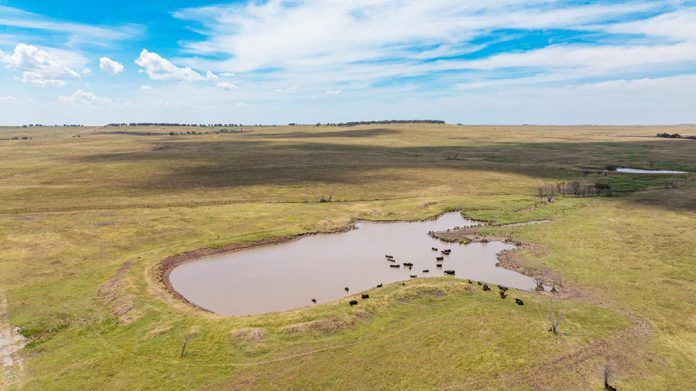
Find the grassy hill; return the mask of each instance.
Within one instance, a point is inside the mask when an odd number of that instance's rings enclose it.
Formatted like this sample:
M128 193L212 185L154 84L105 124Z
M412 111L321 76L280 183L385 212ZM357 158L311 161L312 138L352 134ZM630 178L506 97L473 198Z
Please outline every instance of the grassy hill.
M0 299L7 301L0 319L2 328L19 326L28 343L11 366L0 366L0 385L7 389L435 389L511 389L515 390L602 389L602 370L608 364L612 369L612 384L623 390L689 389L696 381L696 305L690 298L696 287L696 183L694 175L660 176L603 173L605 165L696 171L696 141L656 138L662 132L696 135L694 126L636 127L457 126L434 124L396 124L347 127L245 127L246 133L169 134L183 129L162 127L104 128L0 128ZM423 219L457 208L468 217L504 224L549 218L549 223L508 228L488 228L483 231L534 244L536 251L521 250L515 257L522 270L542 270L560 277L566 290L556 295L514 291L526 304L519 307L460 279L420 279L370 292L371 300L350 308L347 299L283 313L233 318L202 312L174 298L158 280L159 264L165 258L191 250L250 243L309 232L333 231L356 219L381 220ZM538 188L564 181L609 185L615 196L586 198L558 197L552 203L538 200ZM563 315L559 335L548 332L548 312ZM187 355L181 356L182 343L188 336Z

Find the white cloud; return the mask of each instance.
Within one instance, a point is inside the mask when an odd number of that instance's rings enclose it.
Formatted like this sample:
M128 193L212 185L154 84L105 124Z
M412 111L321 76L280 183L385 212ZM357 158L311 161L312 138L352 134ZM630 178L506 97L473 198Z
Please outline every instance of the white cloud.
M239 88L235 85L229 82L226 82L222 81L224 82L219 82L216 84L218 88L222 88L221 89L230 91L231 90L235 90Z
M58 101L65 104L80 105L97 105L110 103L111 99L104 97L100 97L93 93L89 92L80 89L75 91L72 95L66 96L59 96Z
M35 46L21 43L17 45L11 55L0 51L0 62L4 63L6 67L22 72L21 78L19 78L22 82L39 86L60 86L65 85L67 81L79 79L81 75L74 69L72 64L85 63L81 56L73 53L52 49L40 49Z
M117 75L124 71L124 66L120 63L113 60L107 57L101 57L99 61L99 65L102 70L111 75Z
M666 37L681 40L696 41L696 8L685 8L680 10L659 15L651 18L624 23L611 24L595 28L613 33L640 34L650 36Z
M468 42L479 34L498 29L538 29L565 28L603 21L613 17L656 7L648 2L574 6L551 0L504 0L493 2L478 2L451 0L430 0L426 2L406 2L398 0L322 0L294 1L272 0L264 3L253 2L223 6L212 6L182 10L175 13L177 17L202 23L206 27L202 32L209 36L205 41L186 43L187 49L196 54L227 54L231 59L219 64L225 72L243 72L268 67L296 70L303 67L324 68L353 63L393 58L405 60L458 53L477 46Z
M691 67L696 56L696 8L679 6L670 1L600 2L576 3L557 0L503 0L492 2L476 2L453 0L432 0L425 2L406 2L399 0L302 0L298 1L271 0L185 9L174 13L177 18L198 22L204 27L196 30L207 37L203 41L185 43L185 49L191 54L229 58L225 60L204 60L197 56L184 61L188 66L212 68L222 74L233 73L241 80L262 81L264 87L282 94L294 92L293 84L301 84L303 91L314 96L324 92L322 85L339 82L353 90L376 91L378 81L426 75L431 79L446 78L449 85L468 89L486 85L492 87L513 83L526 84L560 83L577 84L588 78L618 78L626 74L670 72ZM499 30L549 30L570 30L609 34L641 34L645 36L602 41L583 44L556 44L532 50L508 51L474 60L467 59L466 54L485 48L489 43L482 43L475 38L485 37L495 42L506 39ZM672 9L654 18L644 15Z
M561 46L551 46L522 53L507 53L493 56L482 60L470 61L459 65L460 68L479 69L487 70L492 69L519 67L552 68L586 68L604 71L628 67L643 68L651 65L671 63L692 62L696 55L696 44L686 43L671 44L647 46L597 46L583 45Z
M210 71L207 71L206 73L205 80L210 81L215 81L219 79L219 77L214 73Z
M106 46L112 42L125 40L142 34L143 28L137 25L128 25L104 27L92 25L62 21L53 19L37 14L29 12L16 8L0 5L0 26L6 26L10 28L21 29L25 30L26 34L41 38L45 37L47 32L66 35L68 39L61 39L70 45L83 44ZM35 34L37 30L41 33L39 35Z
M18 101L15 97L11 96L0 96L0 104L10 104L17 103Z
M587 83L577 86L576 89L600 92L620 92L626 94L632 94L640 91L639 96L643 93L647 94L650 90L652 94L666 91L670 91L670 94L674 94L680 90L696 88L696 75L681 75L676 76L654 78L622 79L610 80L592 83Z
M144 49L135 61L143 75L139 83L152 84L123 90L131 95L94 109L89 106L55 104L55 92L34 89L37 105L2 106L2 118L16 118L20 108L43 118L69 118L79 115L97 122L107 117L149 121L228 121L231 107L249 107L237 110L240 122L330 122L360 119L419 117L440 118L454 122L553 122L557 123L590 122L695 121L696 81L691 77L664 78L660 76L693 73L696 54L696 6L677 0L637 0L574 2L563 0L499 0L484 2L453 0L406 1L402 0L244 0L231 4L181 10L174 14L204 38L197 41L183 40L182 56L166 58ZM20 19L0 34L0 47L13 47L18 42L45 42L69 33L70 26L20 15L9 17L0 10L0 31L6 19ZM34 77L4 61L15 54L3 52L0 64L16 70L17 78L33 84L60 85L77 78L68 72L61 77ZM73 52L42 48L52 60L79 74L87 63ZM62 101L107 102L105 98L84 91L76 96L62 97ZM24 97L20 83L5 83L0 94ZM17 39L20 24L22 34L46 34L45 40ZM80 26L79 39L84 40L91 30ZM40 103L54 102L51 115ZM79 86L99 93L98 87ZM107 29L98 32L108 35L114 32ZM79 47L69 40L68 48Z
M286 94L294 92L298 89L298 86L296 85L292 85L285 87L276 89L276 92L283 94Z
M199 73L188 67L179 67L175 65L170 61L153 52L143 49L139 57L135 60L135 64L141 67L143 71L147 74L150 79L155 80L166 80L185 81L190 82L194 81L213 80L217 79L216 75L209 71L203 76Z

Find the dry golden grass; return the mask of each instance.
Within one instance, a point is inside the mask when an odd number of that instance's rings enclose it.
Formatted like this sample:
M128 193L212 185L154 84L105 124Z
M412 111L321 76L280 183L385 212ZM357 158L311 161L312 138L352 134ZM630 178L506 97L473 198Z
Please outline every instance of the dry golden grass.
M6 293L10 323L20 326L32 343L24 350L25 389L181 389L202 388L367 389L502 389L600 388L600 370L606 360L616 361L618 389L687 389L696 382L696 337L695 306L687 297L696 286L693 252L696 235L696 186L692 175L681 178L677 189L662 189L667 177L608 175L592 171L608 165L696 170L696 141L655 139L654 134L665 131L696 135L694 127L467 127L444 125L392 125L333 128L308 126L255 128L249 133L170 136L167 128L126 129L160 134L147 136L110 134L107 128L0 128L0 139L32 133L33 140L0 141L0 285ZM585 293L580 299L560 301L540 294L516 293L528 303L523 308L446 278L411 282L371 292L369 304L352 309L343 301L273 315L231 318L202 313L171 298L154 277L153 271L163 258L194 249L244 243L313 231L331 231L357 219L384 220L425 218L456 207L471 217L504 223L549 218L553 222L505 230L509 235L544 247L543 258L528 259L529 266L549 268ZM602 199L562 199L550 204L538 203L534 196L539 185L560 181L609 182L622 196ZM546 315L550 305L566 314L560 338L547 332ZM264 329L263 341L237 337L238 330ZM178 357L183 338L196 329L184 358Z

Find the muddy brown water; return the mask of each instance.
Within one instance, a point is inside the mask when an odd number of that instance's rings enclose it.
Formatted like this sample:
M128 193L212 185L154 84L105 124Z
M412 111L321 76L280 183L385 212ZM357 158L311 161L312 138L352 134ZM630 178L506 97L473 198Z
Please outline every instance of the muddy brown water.
M455 278L471 279L530 291L536 286L533 278L496 266L498 252L514 248L512 244L501 242L475 243L464 245L443 242L428 235L428 231L440 231L452 228L476 225L474 221L464 219L459 212L447 213L432 221L382 223L356 222L356 229L341 233L312 235L283 243L214 256L182 264L173 269L169 276L173 288L194 304L217 313L227 315L250 315L281 311L312 305L311 298L324 303L373 288L378 284L410 280L412 274L419 278L444 276L444 270L456 270ZM392 268L384 255L392 255L401 268ZM449 256L433 251L432 247L452 250ZM435 259L444 256L443 268L437 268ZM403 266L404 261L414 263L412 269Z

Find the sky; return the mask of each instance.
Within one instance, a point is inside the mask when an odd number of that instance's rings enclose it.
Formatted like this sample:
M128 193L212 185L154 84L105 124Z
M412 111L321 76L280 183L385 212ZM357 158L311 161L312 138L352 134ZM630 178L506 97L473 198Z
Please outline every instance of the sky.
M157 122L269 124L333 122L391 119L440 119L452 123L481 124L657 124L696 123L696 1L446 0L411 1L393 0L144 1L140 0L0 0L0 125L64 123L98 125L114 122Z

